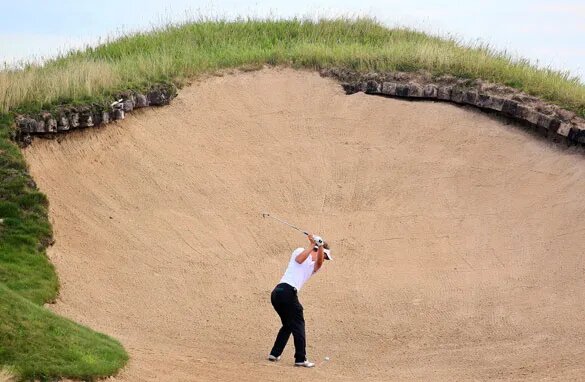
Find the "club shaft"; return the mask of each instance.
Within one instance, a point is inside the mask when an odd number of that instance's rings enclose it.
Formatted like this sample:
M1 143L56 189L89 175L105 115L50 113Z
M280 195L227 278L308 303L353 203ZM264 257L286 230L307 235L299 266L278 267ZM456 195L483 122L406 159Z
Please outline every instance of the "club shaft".
M299 231L308 236L308 233L297 227L287 222L269 214L266 214L264 215L272 218L290 227Z

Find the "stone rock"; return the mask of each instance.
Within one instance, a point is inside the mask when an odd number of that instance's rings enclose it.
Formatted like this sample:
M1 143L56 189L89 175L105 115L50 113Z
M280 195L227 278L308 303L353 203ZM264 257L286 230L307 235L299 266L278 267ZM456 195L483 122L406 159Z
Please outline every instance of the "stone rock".
M149 106L149 104L148 100L146 96L142 94L136 94L135 99L135 108L141 108Z
M57 132L57 122L53 117L51 113L46 111L42 111L39 115L40 121L38 122L43 122L43 130L42 132L48 133L52 133ZM41 129L42 128L38 125L37 124L37 129ZM42 131L37 131L40 132Z
M150 92L149 92L147 96L148 101L150 105L157 106L165 105L169 102L166 97L166 96L162 91L158 90L154 90Z
M131 112L134 108L134 103L131 99L127 99L123 101L123 108L124 112Z
M16 123L18 127L21 132L26 134L35 133L37 132L37 125L38 123L35 119L27 117L19 117L16 119Z
M351 83L343 83L342 86L347 95L355 94L356 93L360 91L359 86L355 84ZM150 103L147 96L146 97L146 102L149 106L150 104Z
M437 98L438 94L438 88L436 85L432 84L427 84L423 89L423 96L426 98Z
M462 103L464 102L465 94L466 92L460 89L453 89L451 95L451 101L452 101L456 103Z
M380 92L380 85L377 81L373 80L370 80L366 82L365 93L368 94L379 94Z
M478 93L475 91L467 91L465 94L463 102L470 105L475 105L477 101L478 97Z
M116 120L122 120L125 118L125 114L123 109L115 109L113 113L113 119Z
M20 137L20 141L22 146L25 147L31 144L32 142L32 138L30 134L25 134Z
M536 110L543 114L550 115L554 114L557 108L551 105L543 103L540 103L535 106Z
M451 100L452 91L452 87L450 86L440 86L438 89L438 91L437 98L441 100Z
M479 107L480 108L488 108L488 107L491 103L491 98L489 95L483 94L478 94L475 104L475 106Z
M406 84L397 84L396 89L395 95L399 97L408 97L409 93L409 86Z
M540 129L544 130L548 132L555 132L559 129L561 122L559 119L547 116L543 114L540 114L538 119L537 126Z
M110 121L110 116L109 112L105 111L104 110L101 114L102 123L104 124L108 124Z
M69 125L69 121L67 117L64 113L59 113L57 117L57 130L58 132L63 131L68 131L70 127Z
M92 117L93 126L98 126L102 124L103 122L103 115L100 109L97 109L93 110L91 115Z
M391 96L395 96L396 94L396 92L397 84L392 82L384 82L382 88L382 94L388 95Z
M563 123L565 122L561 123L559 128L556 133L564 137L568 137L572 126L570 123Z
M28 118L27 120L27 124L28 124L30 130L28 131L31 133L35 133L39 131L39 121L36 120L32 118Z
M39 133L42 134L46 132L45 127L45 122L42 120L38 121L37 122L35 133Z
M513 100L507 99L506 99L503 104L502 110L501 111L505 114L511 117L516 117L517 113L518 102Z
M58 130L57 124L57 120L54 118L49 118L45 120L46 127L46 131L49 133L56 133Z
M410 75L408 73L402 72L395 72L397 73L393 73L392 76L395 80L400 81L407 81L410 79Z
M84 111L86 112L82 112L79 116L79 123L80 127L84 128L89 127L93 127L94 125L93 117L91 113L88 111Z
M175 96L177 92L175 87L173 85L163 84L152 88L147 95L147 98L151 106L160 106L169 104L170 102ZM362 91L366 91L363 88Z
M562 121L567 122L573 119L576 115L574 112L563 109L558 109L556 112L557 115Z
M528 95L523 93L519 94L518 93L514 94L514 92L511 98L514 100L518 101L519 103L530 104L538 101L538 98L533 96Z
M122 109L123 107L123 100L119 100L121 101L116 101L111 104L110 107L114 109Z
M529 124L537 125L539 117L540 115L542 115L532 108L528 107L524 105L518 105L517 110L522 113L522 119L525 121L531 123Z
M423 88L420 84L412 82L408 84L408 97L415 97L413 98L423 97L424 93L424 89Z
M80 119L79 113L71 113L69 116L69 126L74 129L79 127L80 125L79 119Z
M513 94L511 97L512 100L516 101L520 104L523 103L530 102L529 98L527 96L520 94Z
M520 103L519 103L516 108L515 114L514 117L519 119L524 120L529 111L529 108L526 106Z
M568 139L571 141L577 142L582 144L585 143L585 129L583 129L577 126L574 126L570 128L570 133L569 131Z
M503 106L506 100L506 99L499 97L492 96L491 95L489 105L485 107L487 108L496 111L501 111L503 110Z

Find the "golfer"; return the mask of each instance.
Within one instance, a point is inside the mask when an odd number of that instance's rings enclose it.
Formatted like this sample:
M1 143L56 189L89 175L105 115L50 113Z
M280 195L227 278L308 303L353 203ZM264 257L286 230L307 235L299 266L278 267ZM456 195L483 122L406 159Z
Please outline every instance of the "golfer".
M321 268L325 259L332 260L328 244L321 238L311 234L307 236L311 244L308 249L298 248L293 251L285 273L280 282L271 293L271 302L282 322L282 326L278 333L273 347L268 357L270 361L279 361L283 351L291 334L294 338L295 352L295 366L304 367L314 367L315 363L307 361L306 354L305 323L303 313L303 308L298 299L298 292L309 278Z

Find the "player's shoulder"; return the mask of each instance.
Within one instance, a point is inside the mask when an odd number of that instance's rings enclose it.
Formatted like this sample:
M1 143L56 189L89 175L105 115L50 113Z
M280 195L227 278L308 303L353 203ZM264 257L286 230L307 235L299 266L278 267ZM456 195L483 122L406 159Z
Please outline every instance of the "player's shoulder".
M296 257L297 256L305 250L304 248L300 247L296 248L292 253L292 256Z

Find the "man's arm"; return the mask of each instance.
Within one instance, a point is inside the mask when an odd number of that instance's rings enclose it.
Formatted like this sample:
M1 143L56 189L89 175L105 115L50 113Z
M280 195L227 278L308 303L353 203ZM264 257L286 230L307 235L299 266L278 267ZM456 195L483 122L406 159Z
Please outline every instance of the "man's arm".
M313 273L317 272L321 267L324 261L324 250L322 245L318 247L317 255L317 259L314 265L314 269Z
M302 264L307 258L311 253L315 244L315 242L312 234L308 234L308 238L311 244L310 244L309 248L306 249L298 255L295 259L295 260L298 264Z

